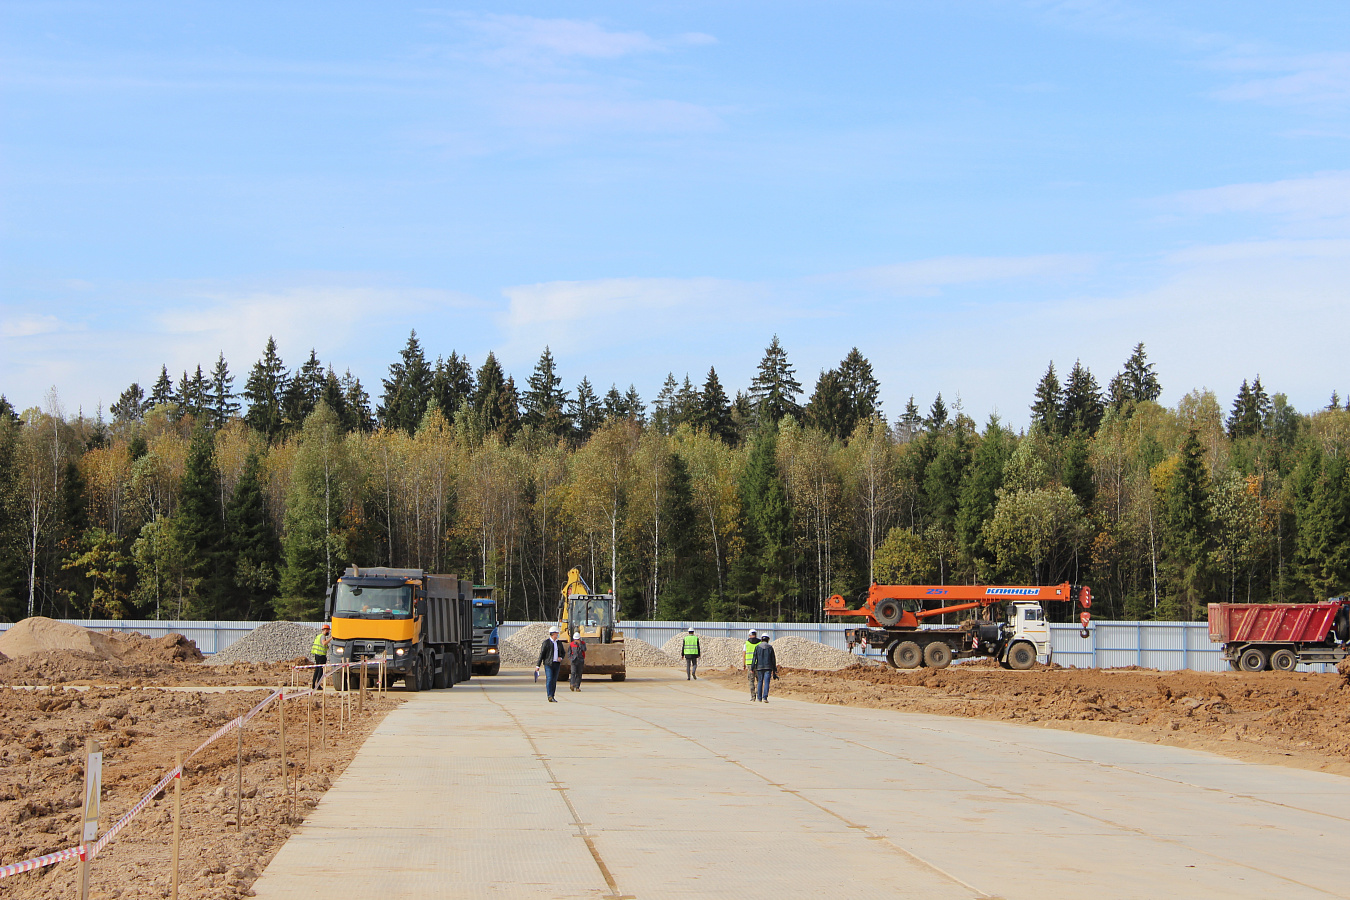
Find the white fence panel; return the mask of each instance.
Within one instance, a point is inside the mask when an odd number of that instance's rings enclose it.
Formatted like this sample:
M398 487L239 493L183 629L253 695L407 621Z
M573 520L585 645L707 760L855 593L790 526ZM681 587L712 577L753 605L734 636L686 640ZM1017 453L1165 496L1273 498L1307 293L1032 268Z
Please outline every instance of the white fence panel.
M1055 664L1076 668L1119 668L1133 666L1163 670L1221 671L1229 669L1218 644L1210 643L1207 622L1153 622L1100 620L1092 622L1089 638L1082 638L1077 624L1051 624L1051 645ZM692 626L699 635L744 639L749 628L769 632L775 639L792 635L846 650L843 632L847 625L837 622L811 623L648 621L623 621L619 626L626 634L659 647ZM135 631L153 637L178 632L193 640L204 655L218 653L263 623L255 621L117 620L65 619L61 621L102 631ZM531 623L511 620L502 624L499 631L503 640ZM1327 672L1335 667L1321 664L1299 667L1303 671ZM869 656L880 657L880 648L873 648ZM0 634L12 625L0 623ZM300 623L317 629L319 622Z

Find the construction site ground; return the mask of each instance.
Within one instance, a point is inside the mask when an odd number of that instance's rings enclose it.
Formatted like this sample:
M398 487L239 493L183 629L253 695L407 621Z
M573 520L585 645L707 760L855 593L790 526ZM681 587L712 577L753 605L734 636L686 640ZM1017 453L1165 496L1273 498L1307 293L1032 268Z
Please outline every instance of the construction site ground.
M1350 778L1293 767L1263 765L1180 747L977 719L807 702L788 695L801 673L787 673L768 704L753 703L736 675L688 681L677 669L632 670L625 684L595 679L550 705L527 670L508 670L451 692L420 693L389 714L350 766L253 886L263 900L294 900L332 894L443 897L577 898L788 897L1022 898L1345 897L1343 836L1350 814Z
M580 695L559 689L560 704L547 704L528 671L511 670L449 690L410 695L396 690L342 735L299 774L294 830L277 783L275 711L255 721L246 743L244 827L233 825L234 738L198 757L185 784L183 898L314 896L313 880L342 876L344 893L367 864L388 884L423 887L428 896L792 896L839 890L858 896L1079 897L1092 886L1114 898L1184 890L1188 896L1345 896L1338 850L1323 835L1344 833L1350 803L1350 689L1339 675L1070 670L1046 667L1016 673L985 665L960 665L941 672L862 667L832 672L785 670L768 705L750 703L742 673L706 671L697 683L670 669L631 669L626 683L590 679ZM78 827L83 738L93 735L106 750L104 828L172 766L174 750L187 750L291 676L287 665L206 666L151 658L115 668L65 651L0 662L0 684L58 686L0 692L0 865L71 845ZM94 863L93 898L167 896L168 796L151 805ZM0 893L22 899L74 896L74 863L4 879ZM288 744L303 757L303 712L290 712ZM403 699L346 771L366 735ZM254 880L293 831L295 835L260 882ZM413 748L417 763L399 764L395 748ZM381 816L372 829L368 805L379 798Z

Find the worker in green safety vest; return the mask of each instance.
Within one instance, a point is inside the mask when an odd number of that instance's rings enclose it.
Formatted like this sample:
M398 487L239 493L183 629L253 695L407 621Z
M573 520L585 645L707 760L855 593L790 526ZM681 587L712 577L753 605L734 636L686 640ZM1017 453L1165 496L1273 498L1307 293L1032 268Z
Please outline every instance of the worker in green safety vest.
M701 648L699 639L691 626L683 639L683 648L682 652L686 665L687 680L697 680L696 672L698 660L701 654Z
M314 657L315 667L313 671L312 687L317 689L321 684L327 657L328 646L331 641L331 630L330 625L325 623L315 638L311 648L311 653Z
M754 651L758 643L757 630L751 629L748 633L747 639L744 645L744 662L751 699L756 700L757 684L753 667L753 659Z

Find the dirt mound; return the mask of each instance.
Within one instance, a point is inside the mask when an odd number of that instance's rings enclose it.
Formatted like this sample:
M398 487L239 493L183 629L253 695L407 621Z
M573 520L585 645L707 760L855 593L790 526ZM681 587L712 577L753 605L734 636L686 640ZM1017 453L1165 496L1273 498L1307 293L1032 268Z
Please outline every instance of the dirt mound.
M962 663L944 670L919 669L904 671L860 663L834 672L785 667L774 692L818 702L1016 722L1190 747L1258 761L1350 774L1350 738L1345 712L1350 685L1338 674L1160 671L1136 668L1108 670L1074 669L1039 665L1024 673ZM740 679L726 674L728 687L743 688Z
M114 659L120 656L121 647L107 636L83 627L44 617L32 617L20 621L0 636L0 651L12 658L53 651L71 651L85 653L104 659Z

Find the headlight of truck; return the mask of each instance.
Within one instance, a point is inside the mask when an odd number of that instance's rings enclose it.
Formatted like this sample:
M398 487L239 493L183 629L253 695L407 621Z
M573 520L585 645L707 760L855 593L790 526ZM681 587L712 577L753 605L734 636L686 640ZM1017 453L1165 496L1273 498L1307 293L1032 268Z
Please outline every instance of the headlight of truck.
M398 648L394 651L396 656L403 656L406 652L404 648Z
M491 647L487 649L487 654L496 654L499 650L495 647Z
M344 648L341 646L337 646L339 647L334 648L334 655L342 655L344 652Z

